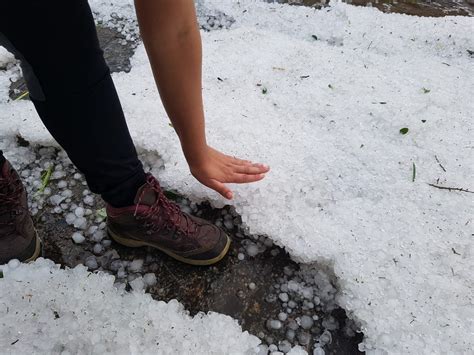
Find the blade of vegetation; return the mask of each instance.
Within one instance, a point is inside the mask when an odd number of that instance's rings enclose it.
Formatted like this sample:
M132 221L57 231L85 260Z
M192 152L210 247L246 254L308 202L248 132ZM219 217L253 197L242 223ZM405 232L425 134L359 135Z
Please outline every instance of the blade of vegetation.
M18 101L24 98L28 95L29 95L29 91L26 91L24 92L13 101Z
M107 217L106 209L104 208L100 208L102 209L97 210L96 215L101 218L104 219Z
M43 193L48 184L49 184L50 180L53 170L53 166L52 166L42 173L41 178L41 185L38 191L37 190L37 194Z
M181 196L178 192L170 190L165 190L164 193L167 198L172 200L175 201L182 197Z

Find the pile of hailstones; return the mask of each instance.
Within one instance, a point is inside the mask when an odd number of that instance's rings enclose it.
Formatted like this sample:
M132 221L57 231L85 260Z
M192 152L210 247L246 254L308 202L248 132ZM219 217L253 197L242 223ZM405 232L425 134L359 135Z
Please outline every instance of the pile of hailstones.
M222 29L226 29L230 28L235 21L235 19L218 10L211 10L204 5L201 1L197 1L197 15L200 27L202 29L205 31L209 31Z
M277 284L271 286L271 291L266 298L266 302L279 302L281 306L281 312L266 321L266 325L270 333L281 339L283 334L286 339L276 343L272 336L266 336L262 333L258 334L260 338L264 339L269 346L261 346L261 354L271 353L278 354L289 352L293 346L300 345L307 349L312 348L313 355L325 355L324 347L332 343L332 333L340 328L339 322L330 313L337 308L336 299L337 290L334 286L331 277L320 266L310 265L302 265L297 271L289 265L284 268L284 276L279 279ZM346 319L342 330L346 337L354 337L358 328L352 320ZM321 319L317 314L325 314Z

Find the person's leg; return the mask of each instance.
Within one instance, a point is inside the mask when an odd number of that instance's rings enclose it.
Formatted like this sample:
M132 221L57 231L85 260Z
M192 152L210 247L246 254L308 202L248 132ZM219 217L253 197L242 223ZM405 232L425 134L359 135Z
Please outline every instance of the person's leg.
M99 46L89 6L85 0L53 1L25 0L21 2L7 0L0 4L0 41L3 33L4 40L22 60L31 98L43 122L60 145L65 149L72 161L84 174L91 190L102 195L107 204L107 228L111 237L118 242L130 247L149 246L156 248L181 261L195 265L210 265L222 259L229 249L230 239L223 231L211 223L182 212L177 205L167 199L157 180L150 175L145 176L128 131L120 104ZM7 248L2 246L2 232L0 229L0 258ZM18 238L4 243L7 247L14 245ZM14 255L10 253L3 259L7 260Z
M139 187L145 183L145 175L129 133L117 94L99 45L92 15L87 2L83 0L69 1L42 1L28 0L21 2L9 0L0 5L0 43L12 51L22 62L23 71L30 91L30 97L39 115L47 128L60 145L65 149L72 161L85 176L91 191L102 195L105 201L116 207L131 205Z

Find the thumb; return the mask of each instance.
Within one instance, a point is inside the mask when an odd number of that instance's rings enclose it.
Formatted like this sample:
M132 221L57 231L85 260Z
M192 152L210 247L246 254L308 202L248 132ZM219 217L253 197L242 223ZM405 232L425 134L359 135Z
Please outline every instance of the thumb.
M233 194L232 192L227 186L220 182L214 179L211 179L207 185L210 188L214 190L220 194L224 197L230 200L231 199L233 198Z

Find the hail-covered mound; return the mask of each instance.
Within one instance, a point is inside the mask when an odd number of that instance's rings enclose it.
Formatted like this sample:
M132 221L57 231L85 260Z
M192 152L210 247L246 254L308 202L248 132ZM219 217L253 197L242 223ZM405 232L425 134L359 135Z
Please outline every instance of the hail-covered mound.
M40 259L32 265L26 265L13 261L3 267L3 276L0 280L0 342L3 352L10 353L67 354L192 354L231 354L254 353L260 341L255 337L241 330L237 322L230 317L215 313L199 314L191 318L176 300L168 303L154 301L149 294L120 292L113 286L115 277L104 274L92 274L84 266L63 270L50 260Z

